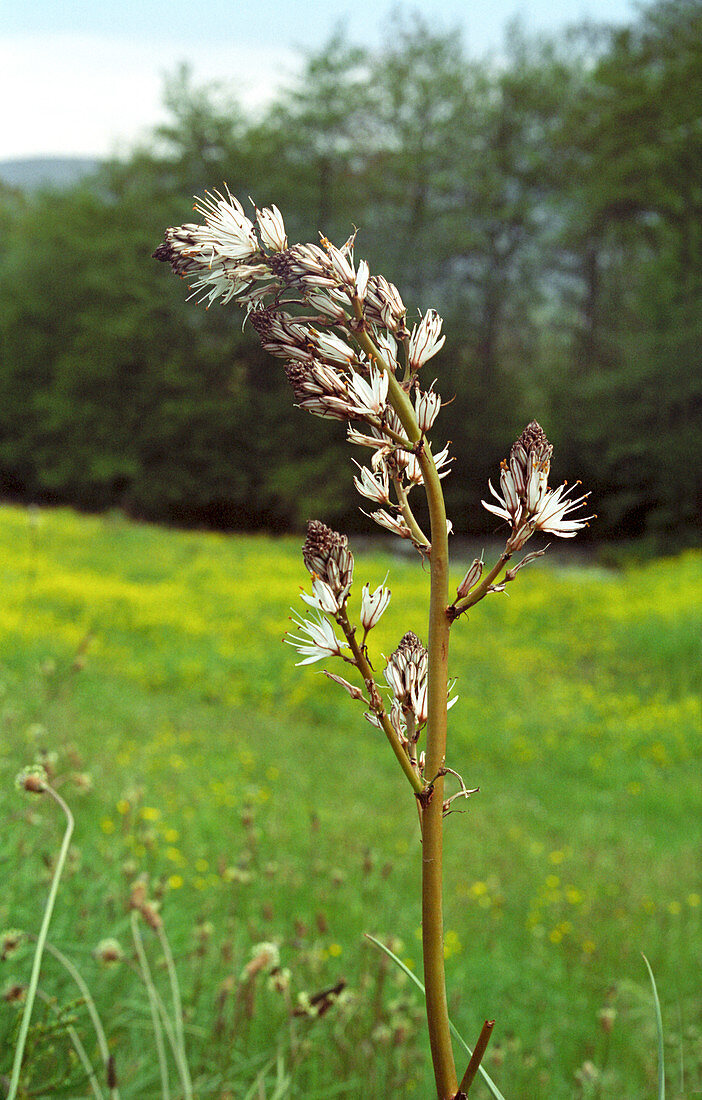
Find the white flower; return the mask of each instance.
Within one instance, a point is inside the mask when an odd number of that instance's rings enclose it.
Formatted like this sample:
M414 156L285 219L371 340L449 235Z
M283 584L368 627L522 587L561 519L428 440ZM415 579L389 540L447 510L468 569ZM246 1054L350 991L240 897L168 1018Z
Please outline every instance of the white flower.
M309 328L308 335L309 339L316 349L321 358L333 363L348 365L356 360L356 354L352 348L332 332L322 332Z
M450 471L448 468L453 461L453 457L449 457L449 443L443 449L434 456L435 465L440 478L446 477Z
M364 513L374 520L378 525L403 538L411 538L411 532L404 520L399 516L396 517L381 509L371 513Z
M367 381L359 374L354 374L349 381L348 388L350 397L355 399L356 403L354 410L361 415L370 415L381 416L386 407L389 379L387 373L376 368L371 364L369 370L369 380Z
M548 489L547 485L550 466L549 460L540 459L538 455L532 453L529 457L528 472L525 493L526 510L530 514L535 513L546 496Z
M379 474L375 477L371 471L357 463L361 474L360 479L354 476L354 484L360 494L369 499L379 504L390 504L388 471L385 463L381 463Z
M313 595L311 596L303 592L301 594L301 598L310 606L317 610L332 614L336 614L340 609L343 598L341 599L341 603L328 583L318 578L312 581Z
M406 310L397 288L382 276L370 276L366 293L366 316L373 321L379 321L384 327L393 331L404 331L404 319Z
M569 493L573 490L566 490L566 483L553 490L549 490L542 499L538 511L532 519L536 529L562 537L574 537L578 530L582 529L594 515L587 516L576 519L565 519L571 512L581 506L590 494L586 493L574 499L569 499Z
M343 678L324 669L323 674L331 680L340 685L353 699L358 700L363 699L363 692L357 687L351 684Z
M352 288L356 282L356 276L353 265L350 261L346 252L338 248L322 236L322 244L331 263L331 266L341 282Z
M359 264L356 274L355 283L355 297L362 301L365 297L369 276L369 264L363 259Z
M271 261L273 270L287 281L299 282L306 287L322 287L333 288L337 286L338 279L323 249L316 244L294 244L287 252L274 256Z
M536 530L566 538L573 537L593 516L570 518L572 512L583 505L589 493L571 499L565 483L554 490L547 488L552 448L539 424L533 420L511 448L509 460L501 463L500 484L501 496L489 481L489 489L498 504L481 501L487 510L510 523L512 530L506 548L510 554L521 549ZM499 590L497 585L490 590Z
M440 409L442 401L439 394L434 392L433 383L429 390L423 392L417 391L415 398L415 408L418 425L421 431L425 432L429 430L433 424Z
M307 302L314 308L335 322L346 322L348 318L349 301L347 297L341 292L335 288L316 288L307 292L305 296Z
M380 584L371 595L369 583L362 588L362 601L360 615L361 624L366 631L370 630L379 620L389 604L391 596L391 591Z
M254 230L253 224L245 215L241 203L227 191L226 199L220 192L205 193L205 199L197 199L195 209L205 218L205 226L199 227L203 245L209 245L213 251L225 258L233 260L245 260L259 252L259 245Z
M457 589L457 598L462 599L467 596L471 588L479 581L483 571L484 562L481 554L481 559L474 559L471 565Z
M398 461L403 463L405 467L405 476L412 485L423 483L423 477L420 463L418 458L414 452L397 451L396 456ZM449 457L448 444L433 457L439 478L443 479L451 472L449 467L454 458Z
M499 503L499 507L483 501L484 507L495 514L518 523L525 507L528 514L534 511L534 505L538 503L539 495L541 488L541 476L535 466L534 471L533 485L531 476L520 494L516 483L514 471L504 460L501 465L500 480L501 496L494 488L489 479L489 487L492 494ZM532 484L531 495L529 491L529 484Z
M483 500L481 502L488 511L496 515L509 521L515 520L517 523L523 507L519 501L514 502L512 494L509 490L505 493L505 497L500 496L493 486L491 480L488 481L490 491L498 502L498 506ZM501 472L501 486L502 484L502 474ZM511 478L511 474L507 475Z
M440 350L445 341L445 336L440 336L442 324L442 319L435 310L430 309L424 316L419 324L414 326L410 338L408 354L409 365L413 370L417 370Z
M389 369L395 374L398 366L397 351L397 343L393 336L383 331L377 334L375 338L375 343Z
M269 208L256 209L257 222L261 238L264 244L273 251L281 251L287 248L287 239L282 215L277 206L273 205Z
M348 648L347 644L336 637L332 624L320 613L314 621L300 618L294 614L293 619L296 627L299 632L299 636L291 635L285 638L286 643L293 645L304 659L296 663L297 666L313 663L326 657L341 655L342 649Z

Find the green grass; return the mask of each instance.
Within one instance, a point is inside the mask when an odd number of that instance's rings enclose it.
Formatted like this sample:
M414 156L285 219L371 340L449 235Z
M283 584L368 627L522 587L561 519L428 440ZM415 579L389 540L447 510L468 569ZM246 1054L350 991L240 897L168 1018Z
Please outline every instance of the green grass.
M130 950L126 897L137 873L148 872L176 956L188 1019L187 1038L197 1097L240 1098L269 1059L269 1097L279 1050L293 1097L430 1096L432 1076L417 991L362 936L394 937L394 951L419 973L419 841L412 795L383 737L362 719L362 709L312 668L296 668L294 651L280 642L305 574L296 540L175 533L130 524L115 516L92 518L0 508L0 797L3 843L0 925L36 931L62 824L49 804L15 793L12 777L42 749L57 753L57 783L76 814L75 847L49 938L78 963L102 1010L120 1071L123 1100L160 1096L146 996L128 966L102 971L90 953L100 939L114 934ZM657 1095L656 1019L642 951L651 961L662 1005L669 1096L682 1097L702 1089L700 996L700 818L699 705L695 682L701 582L699 557L689 554L619 571L536 564L518 576L508 596L491 596L453 627L451 668L461 700L450 713L449 764L481 792L446 822L446 955L453 1022L472 1045L485 1018L498 1018L485 1066L508 1099L540 1097L638 1098ZM394 601L370 639L377 669L407 628L423 635L428 576L418 562L376 552L356 555L357 585L389 579ZM259 981L253 1017L248 1020L239 978L254 943L274 939L291 974L291 1000L346 978L349 991L322 1019L289 1021L285 996ZM63 1033L46 1033L50 1016L38 1009L29 1049L40 1097L43 1057L52 1045L66 1078L74 1073ZM78 996L51 960L44 962L41 985L65 1007ZM0 965L0 986L28 980L28 949ZM18 1006L0 1003L0 1042L17 1028ZM89 771L94 789L82 795L71 776ZM158 981L167 989L155 942L149 943ZM84 1009L72 1008L88 1039Z

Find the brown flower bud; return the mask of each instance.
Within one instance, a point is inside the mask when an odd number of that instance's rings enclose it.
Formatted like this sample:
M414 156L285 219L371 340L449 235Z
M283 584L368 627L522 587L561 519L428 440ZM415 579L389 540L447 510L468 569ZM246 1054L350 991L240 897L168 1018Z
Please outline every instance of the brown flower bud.
M308 524L307 537L302 549L303 560L309 572L327 583L335 595L343 598L348 592L352 584L354 559L348 548L348 538L334 531L323 523L312 519Z

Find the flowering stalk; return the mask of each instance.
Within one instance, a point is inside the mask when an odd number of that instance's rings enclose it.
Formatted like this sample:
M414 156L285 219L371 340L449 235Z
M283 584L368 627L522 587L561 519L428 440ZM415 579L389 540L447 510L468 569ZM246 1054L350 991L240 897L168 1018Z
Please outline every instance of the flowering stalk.
M371 340L361 331L358 340L369 354L382 364L389 376L389 397L412 443L417 444L417 456L421 467L430 515L430 596L428 636L427 719L425 776L430 781L419 796L422 812L422 940L428 1029L438 1096L443 1100L451 1100L456 1093L457 1080L450 1033L445 977L443 934L443 821L444 769L446 753L449 630L451 621L447 613L449 585L449 562L447 520L442 487L429 444L424 441L412 406L405 391L390 373ZM354 303L357 319L361 319L360 303Z
M364 586L360 614L363 636L360 642L348 613L355 564L346 538L318 521L310 521L302 558L311 576L312 592L301 597L316 612L311 620L294 616L296 632L284 639L298 650L301 666L329 658L341 660L357 669L366 692L326 669L326 676L367 707L366 719L384 732L416 796L422 832L422 928L427 1018L438 1100L456 1100L467 1093L480 1057L468 1068L459 1089L453 1056L444 974L442 895L443 818L455 797L473 794L462 781L459 793L444 800L444 775L457 773L446 766L447 733L449 632L453 621L489 594L503 591L520 569L545 551L528 554L503 573L508 562L537 530L570 538L587 520L571 517L586 496L571 497L564 484L553 491L547 485L552 448L538 423L529 424L500 467L500 494L489 484L497 504L482 502L488 510L511 527L503 553L482 580L483 560L475 560L459 586L453 603L449 598L449 532L441 481L449 472L448 446L434 455L426 433L432 429L443 402L433 386L421 387L420 370L444 346L441 317L431 308L409 331L400 292L382 276L371 275L366 261L354 262L354 235L339 249L322 236L319 243L289 245L279 209L255 209L256 224L246 216L240 203L229 194L212 194L196 206L206 223L170 229L154 255L172 266L207 303L238 301L266 350L285 361L285 372L299 406L320 417L346 422L348 442L372 451L371 469L361 466L354 483L359 493L379 506L369 517L386 530L413 543L431 567L427 647L409 630L387 662L384 675L392 699L385 705L367 651L367 638L389 603L390 592L381 585L372 593ZM420 529L408 498L414 486L424 486L430 518L430 538ZM425 748L418 752L418 741L425 732Z

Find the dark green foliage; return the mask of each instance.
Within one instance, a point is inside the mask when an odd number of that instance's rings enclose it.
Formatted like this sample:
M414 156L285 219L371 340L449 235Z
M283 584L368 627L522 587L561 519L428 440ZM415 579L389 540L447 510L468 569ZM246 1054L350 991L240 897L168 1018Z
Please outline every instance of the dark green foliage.
M373 53L335 36L324 50L308 58L303 78L255 121L217 87L194 88L185 67L167 81L165 100L172 119L125 162L108 165L86 184L58 193L0 192L0 492L15 498L67 502L91 509L122 507L132 514L179 524L283 530L315 514L347 527L367 526L348 490L350 459L341 425L314 420L294 408L279 364L261 353L235 307L205 311L150 256L167 225L189 220L189 197L226 180L233 193L282 207L291 239L314 240L319 229L340 243L358 225L358 254L398 284L411 311L435 305L444 314L449 343L426 369L449 404L437 425L435 444L450 439L460 474L444 483L457 529L477 533L495 530L478 501L522 423L537 415L555 445L555 477L581 477L596 500L598 534L689 537L696 512L690 470L699 437L699 393L694 381L702 330L702 136L697 105L702 97L702 13L694 0L659 0L625 30L584 29L552 42L526 40L516 27L508 33L503 67L467 61L459 36L436 34L419 19L394 18L385 45Z

